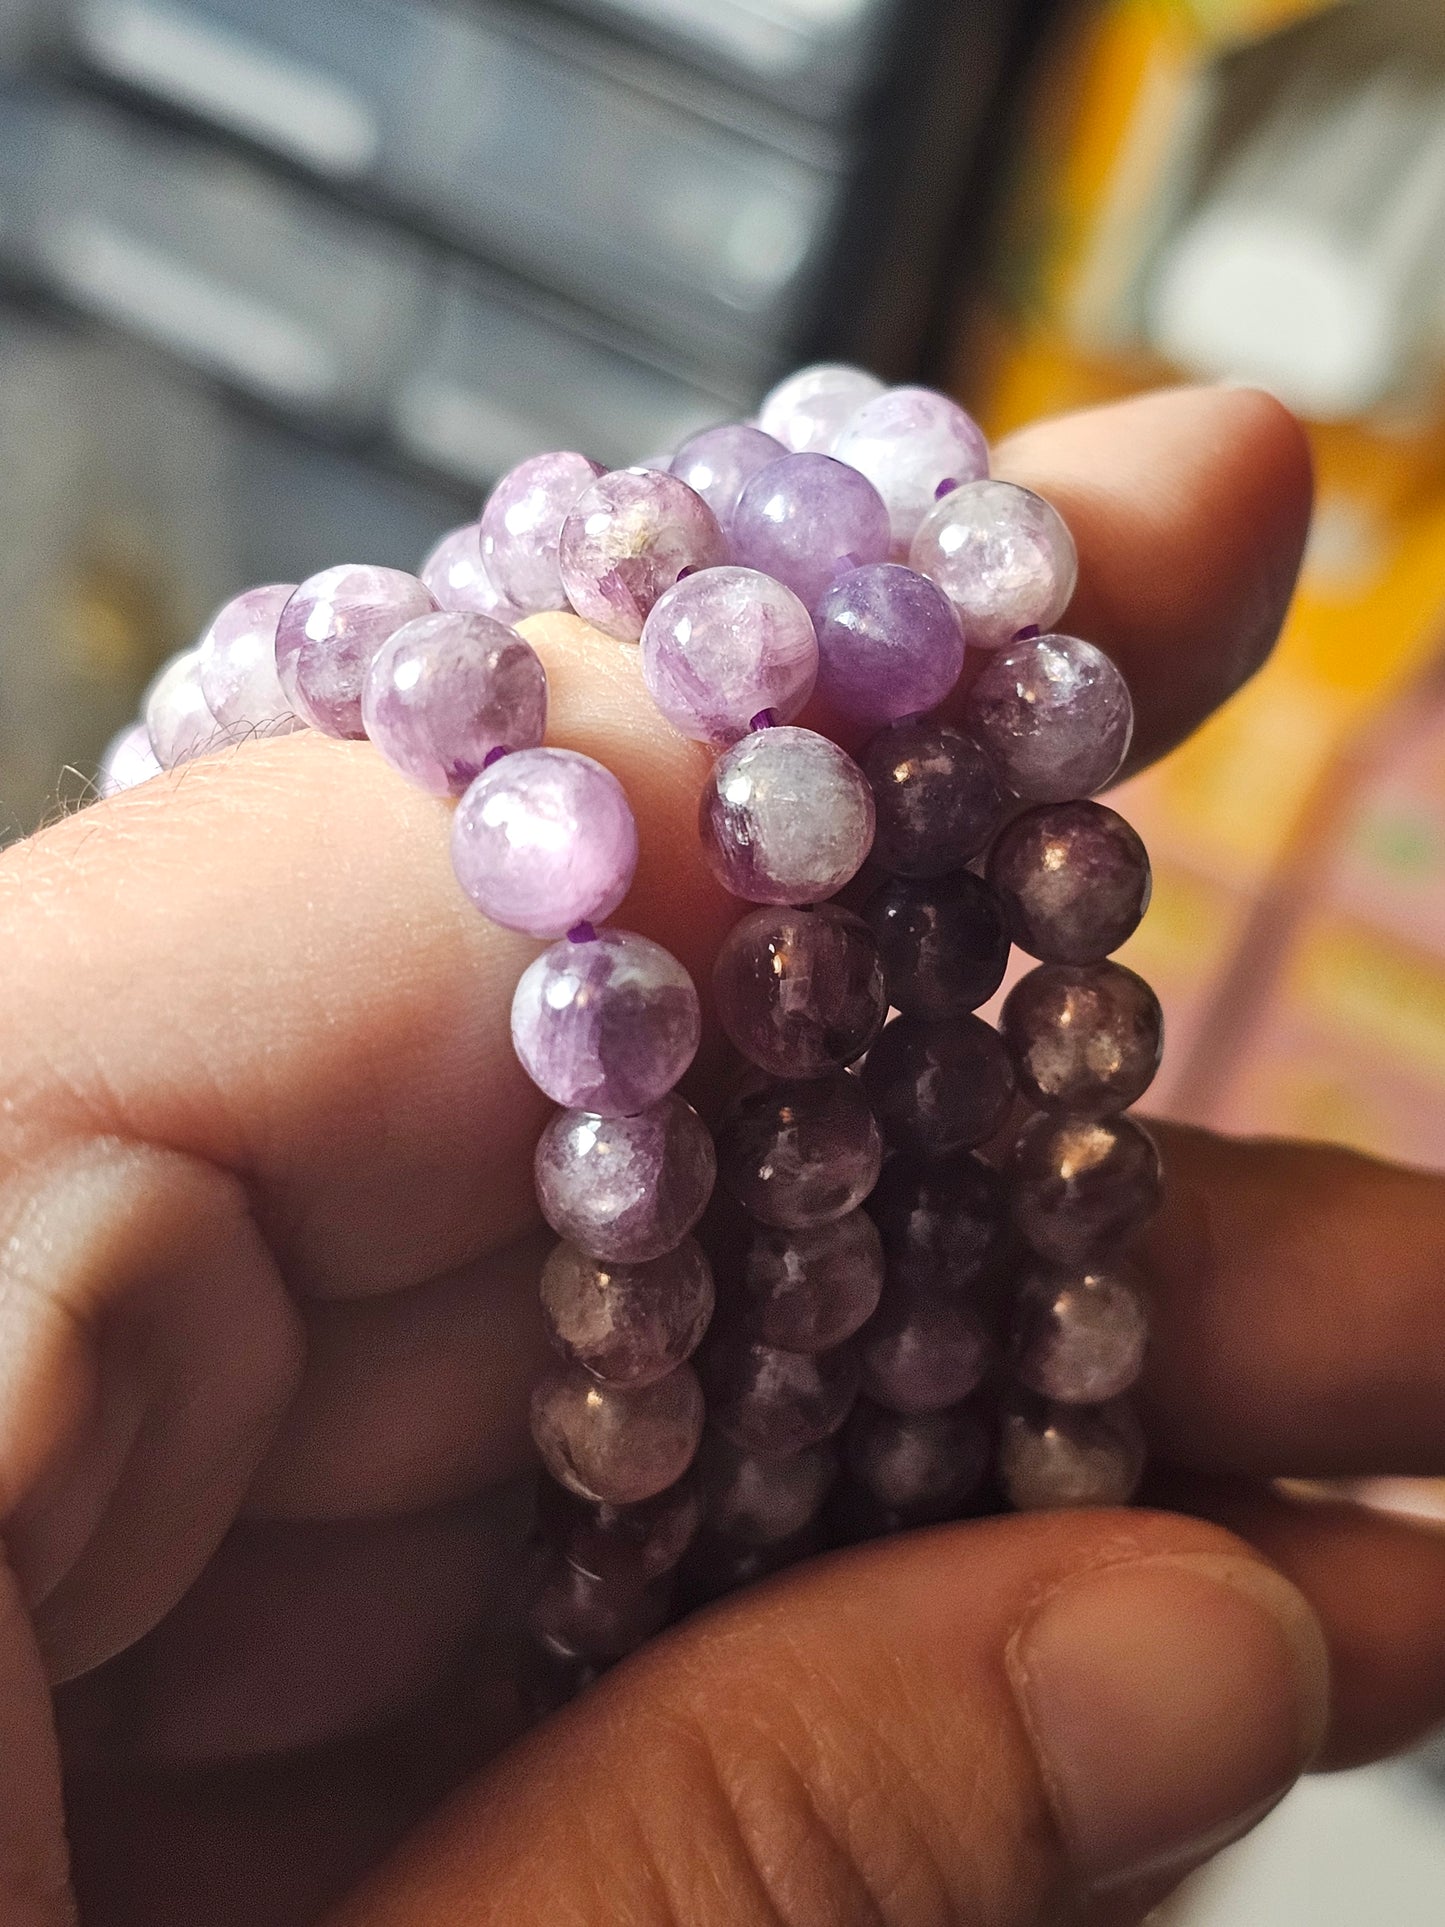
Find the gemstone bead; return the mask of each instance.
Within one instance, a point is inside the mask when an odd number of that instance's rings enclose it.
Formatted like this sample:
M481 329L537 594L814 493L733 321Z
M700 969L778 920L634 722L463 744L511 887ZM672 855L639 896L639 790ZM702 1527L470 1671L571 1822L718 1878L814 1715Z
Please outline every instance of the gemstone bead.
M729 423L705 430L685 443L670 463L661 464L703 498L726 533L745 483L759 470L788 452L783 444L757 427L742 423Z
M857 568L832 582L816 605L820 692L840 714L874 725L932 710L950 694L964 665L964 638L950 601L926 577L892 562Z
M813 1077L855 1061L871 1046L882 1026L889 1006L879 944L860 918L832 903L809 908L766 907L744 918L725 940L714 969L714 1000L723 1030L748 1060L776 1077Z
M981 1409L966 1402L940 1411L904 1415L863 1398L854 1409L844 1436L845 1463L852 1479L886 1510L899 1514L901 1523L918 1525L944 1519L969 1503L981 1489L989 1469L992 1445L991 1429Z
M547 1469L558 1482L583 1499L614 1506L633 1505L653 1498L676 1483L692 1464L702 1434L704 1407L702 1388L692 1368L685 1365L653 1385L633 1390L603 1385L576 1366L549 1368L535 1386L531 1403L532 1433Z
M707 1532L700 1535L680 1570L678 1594L683 1610L691 1612L747 1586L754 1585L826 1549L819 1525L815 1522L794 1538L769 1546L751 1546Z
M606 929L587 942L557 942L524 971L514 995L511 1018L513 1043L528 1075L550 1098L564 1106L616 1117L643 1110L673 1089L691 1065L701 1038L701 1013L697 992L685 968L663 947L632 933Z
M650 1262L630 1265L595 1259L567 1242L556 1247L544 1267L541 1283L542 1308L553 1344L565 1356L602 1382L627 1386L648 1385L664 1377L691 1356L705 1335L713 1313L714 1289L710 1265L696 1242L689 1238L673 1250Z
M1073 1405L1100 1405L1124 1393L1136 1382L1142 1370L1148 1335L1147 1313L1138 1292L1115 1271L1095 1269L1085 1272L1036 1272L1026 1278L1019 1291L1013 1314L1012 1360L1015 1376L1026 1388L1050 1400Z
M747 902L787 905L813 904L836 894L861 868L871 848L874 826L873 794L856 763L825 737L795 726L761 729L728 750L716 763L701 797L699 821L704 856L723 887Z
M972 738L945 724L929 720L899 723L879 732L868 745L861 762L874 794L877 819L873 857L882 868L896 876L927 879L960 870L988 845L1002 817L1002 796L998 779L986 754Z
M970 415L949 397L922 387L898 387L867 401L849 420L830 450L838 459L859 470L871 481L888 507L895 551L906 556L919 529L936 504L962 486L988 476L989 452L985 436Z
M461 886L479 909L495 922L539 938L556 938L582 923L601 923L619 906L631 886L638 855L637 829L627 797L614 776L594 760L573 751L535 747L498 760L470 786L452 821L452 861Z
M793 452L828 451L844 428L861 407L884 393L884 383L859 368L838 364L821 364L798 371L779 383L764 400L758 414L758 426Z
M751 1216L765 1224L792 1231L825 1224L854 1210L874 1188L882 1162L882 1139L859 1081L840 1070L812 1081L778 1081L740 1094L729 1107L720 1126L717 1144L720 1176L730 1192Z
M276 642L280 618L297 586L292 584L254 588L233 599L219 611L200 642L199 676L204 701L219 724L228 729L280 735L303 727L282 689L277 670Z
M492 581L482 560L480 522L471 522L446 534L419 569L419 577L443 612L483 615L510 627L523 618L523 611L505 597Z
M884 1259L881 1238L869 1215L855 1209L839 1219L812 1228L787 1231L761 1225L756 1228L742 1256L736 1273L736 1315L752 1339L780 1349L808 1353L830 1350L853 1336L876 1312L884 1285Z
M1145 981L1123 966L1108 962L1085 966L1041 965L1019 981L1008 996L1002 1013L1001 1030L1017 1068L1022 1095L1041 1108L1091 1117L1122 1111L1142 1096L1153 1080L1162 1056L1163 1016L1157 998Z
M1008 961L1009 943L1001 906L988 884L969 872L928 880L890 879L866 902L863 916L881 945L892 1003L909 1016L935 1022L967 1014L989 1000L1002 984Z
M554 1116L539 1140L535 1164L538 1201L554 1231L592 1256L623 1264L643 1264L675 1249L699 1221L711 1195L717 1168L711 1136L694 1110L674 1094L630 1118L604 1119L593 1113L569 1109Z
M484 571L500 592L517 609L527 614L568 607L558 554L563 527L578 499L605 471L601 465L571 450L529 457L503 477L487 501L480 521L480 555Z
M498 749L528 750L541 744L547 719L547 679L537 653L510 628L486 616L441 612L411 621L384 643L369 667L363 691L362 712L366 735L395 769L417 786L437 795L462 795Z
M282 612L276 636L276 663L280 684L293 710L316 729L335 737L358 740L363 737L362 695L367 673L379 649L403 626L421 616L435 613L438 605L420 580L397 570L366 565L343 565L321 572L300 585Z
M1120 815L1095 802L1076 801L1038 806L1015 819L998 838L989 856L988 876L1003 905L1013 942L1045 963L1086 964L1105 959L1133 934L1147 909L1151 893L1151 869L1144 843Z
M200 680L200 651L193 649L175 657L162 668L143 698L143 715L152 752L162 769L171 769L195 759L224 744L226 736L205 701Z
M559 556L563 584L575 612L605 632L625 641L638 641L652 607L683 577L728 562L728 546L715 516L700 496L673 475L652 471L621 470L601 477L580 496L563 526Z
M1115 665L1091 644L1067 636L1045 635L1000 650L969 689L964 722L992 759L1005 789L1026 802L1054 802L1086 797L1108 785L1118 775L1127 755L1133 732L1133 706L1127 686Z
M857 1396L861 1369L853 1348L844 1346L825 1353L806 1355L725 1337L705 1347L701 1360L711 1422L742 1452L767 1457L788 1457L820 1443L840 1430Z
M149 733L144 722L130 725L114 737L103 754L96 782L97 795L101 798L107 798L139 785L160 773L161 767L151 747Z
M1049 631L1067 609L1077 583L1077 554L1067 527L1052 506L1031 491L1003 481L974 480L949 493L924 517L912 540L910 564L936 582L958 609L968 645L985 649L1001 649L1026 630Z
M784 582L812 611L833 582L859 567L888 560L891 547L887 511L873 486L855 470L821 453L788 454L757 472L743 488L730 528L735 560Z
M1010 1196L1014 1224L1039 1256L1060 1265L1075 1265L1097 1250L1127 1244L1157 1211L1163 1191L1159 1152L1150 1134L1130 1117L1092 1119L1041 1115L1031 1120L1020 1135L1012 1166Z
M707 568L677 583L652 607L641 632L643 678L658 708L684 736L703 742L731 744L750 734L760 713L767 711L776 723L791 722L813 693L818 671L818 645L809 612L787 587L753 570L735 567Z
M1004 1042L993 1027L973 1015L934 1024L904 1017L888 1025L868 1056L862 1075L863 1085L885 1139L895 1148L926 1159L938 1159L986 1143L1006 1122L1016 1093L1015 1077Z
M663 1577L677 1566L698 1532L703 1517L703 1496L690 1473L658 1495L636 1504L616 1506L585 1501L550 1479L539 1481L538 1522L545 1539L583 1576L614 1584L643 1583Z
M1100 1407L1073 1407L1027 1400L1005 1414L1000 1443L999 1472L1009 1502L1018 1510L1126 1505L1135 1496L1145 1468L1145 1441L1136 1418L1125 1400Z
M1006 1188L1002 1174L973 1155L966 1155L943 1163L923 1164L903 1156L891 1157L867 1206L883 1241L889 1291L903 1294L968 1292L991 1281L1005 1250Z
M711 1432L704 1439L696 1473L706 1496L706 1522L709 1532L745 1545L764 1546L779 1544L802 1532L819 1514L837 1474L837 1455L823 1442L786 1456L758 1456L739 1449L721 1433Z
M880 1310L859 1340L865 1394L876 1403L906 1415L942 1410L963 1401L980 1385L990 1366L994 1350L988 1326L979 1306L967 1295L906 1294L889 1291Z
M530 1629L546 1651L561 1659L615 1660L626 1656L662 1630L667 1622L671 1605L668 1589L657 1584L639 1585L613 1579L603 1581L585 1575L555 1554L544 1561L540 1583L528 1611Z

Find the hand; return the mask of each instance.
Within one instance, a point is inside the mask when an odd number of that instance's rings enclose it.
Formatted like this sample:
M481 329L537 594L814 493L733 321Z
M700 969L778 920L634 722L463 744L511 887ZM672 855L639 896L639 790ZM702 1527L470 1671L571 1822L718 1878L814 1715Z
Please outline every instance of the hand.
M1445 1537L1339 1504L1288 1504L1264 1483L1278 1474L1445 1473L1445 1185L1340 1153L1167 1133L1168 1207L1147 1245L1158 1331L1144 1397L1157 1455L1202 1518L1147 1511L1008 1519L936 1530L815 1564L684 1625L487 1765L516 1716L500 1629L515 1559L515 1522L494 1491L526 1462L525 1393L540 1357L530 1148L546 1108L511 1059L506 1011L529 945L477 918L450 877L443 805L409 789L367 748L304 735L201 763L58 824L0 861L4 972L0 1027L0 1483L9 1571L0 1571L0 1922L48 1927L73 1919L58 1762L67 1756L74 1879L90 1927L299 1927L337 1904L336 1927L607 1922L607 1927L920 1927L1135 1920L1187 1869L1266 1810L1310 1759L1362 1760L1399 1745L1445 1714ZM1004 447L1000 467L1056 499L1079 536L1084 585L1069 624L1115 653L1136 692L1143 761L1177 743L1261 662L1286 607L1309 515L1309 463L1297 428L1257 394L1166 394L1037 428ZM636 654L560 617L534 627L553 682L553 739L597 753L626 784L642 825L643 859L625 922L667 943L701 977L732 914L699 865L691 824L706 753L673 737L641 693ZM362 1878L432 1807L441 1807L365 1885Z

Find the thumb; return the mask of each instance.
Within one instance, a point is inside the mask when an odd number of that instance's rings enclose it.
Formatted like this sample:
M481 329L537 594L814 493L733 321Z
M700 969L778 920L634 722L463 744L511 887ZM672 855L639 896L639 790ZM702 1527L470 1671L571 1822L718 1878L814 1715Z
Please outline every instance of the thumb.
M1164 1515L1097 1513L1016 1518L943 1529L819 1562L686 1623L532 1734L450 1804L344 1911L333 1927L432 1927L438 1922L688 1927L1023 1927L1073 1914L1104 1893L1110 1922L1139 1919L1181 1875L1256 1821L1286 1790L1322 1741L1328 1684L1321 1636L1302 1596L1239 1541L1213 1527Z

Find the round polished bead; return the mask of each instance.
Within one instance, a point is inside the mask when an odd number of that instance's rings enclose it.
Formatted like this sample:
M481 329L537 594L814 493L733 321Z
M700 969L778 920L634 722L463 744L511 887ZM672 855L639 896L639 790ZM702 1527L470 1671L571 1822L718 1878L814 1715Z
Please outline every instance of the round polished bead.
M882 1027L889 1006L879 944L863 920L832 903L810 908L766 907L742 919L723 944L714 969L714 1000L723 1030L747 1059L775 1077L813 1077L852 1062L869 1049Z
M462 795L498 749L528 750L542 743L547 718L547 679L537 653L510 628L489 617L443 612L424 616L405 625L383 645L369 667L363 691L362 712L366 735L393 767L418 787L437 795Z
M857 765L833 743L817 733L794 726L761 729L728 750L716 763L700 799L699 824L704 856L717 878L731 894L753 903L807 906L834 895L859 872L871 849L874 826L873 794Z
M686 1364L655 1384L634 1390L604 1385L576 1366L548 1368L534 1388L531 1403L531 1429L545 1465L555 1479L579 1497L617 1507L652 1499L680 1479L693 1461L702 1432L704 1413L703 1391L694 1370Z
M859 1340L865 1394L874 1402L898 1413L919 1414L941 1410L965 1400L981 1383L990 1366L994 1349L986 1322L978 1306L967 1296L889 1292L880 1310Z
M480 523L473 522L456 529L444 536L419 570L419 577L443 612L484 615L507 626L514 626L525 613L503 595L488 575L482 559Z
M574 751L535 747L498 760L471 785L452 819L452 861L462 888L484 914L501 925L540 938L556 938L582 923L601 923L618 907L630 889L638 857L637 829L628 800L616 778L600 764Z
M818 646L812 620L800 600L782 584L749 568L707 568L676 584L653 606L641 633L643 679L659 709L682 735L705 743L731 744L748 735L764 711L777 723L791 722L812 695L818 672Z
M605 1119L589 1112L570 1110L557 1113L544 1131L537 1148L535 1167L539 1205L553 1230L592 1256L623 1264L643 1264L675 1249L697 1224L711 1196L717 1169L712 1139L694 1110L674 1094L631 1117Z
M782 443L752 424L730 423L706 429L686 442L671 461L660 464L695 491L708 504L725 533L744 486L757 471L788 452Z
M1142 1371L1148 1335L1147 1312L1138 1291L1115 1271L1094 1269L1086 1272L1037 1272L1024 1279L1013 1312L1012 1365L1018 1382L1044 1398L1070 1405L1100 1405L1131 1389Z
M600 477L577 500L563 527L559 555L563 583L575 612L605 632L625 641L637 641L654 606L681 578L728 562L728 546L715 516L702 498L673 475L654 471L622 470Z
M938 503L962 485L988 476L989 452L984 435L970 415L949 397L922 387L898 387L867 401L850 419L832 446L833 455L863 473L874 485L888 508L895 552L906 556L922 523Z
M717 1140L719 1172L726 1187L750 1215L762 1223L789 1230L809 1228L835 1220L854 1210L873 1189L882 1164L882 1140L860 1082L841 1070L811 1081L779 1081L742 1093L726 1111Z
M282 611L276 638L276 665L282 689L295 712L319 731L334 737L357 740L365 736L361 701L367 673L380 648L401 628L421 616L436 612L437 604L419 579L394 569L364 565L343 565L321 572L300 585Z
M1020 1135L1011 1171L1010 1200L1014 1224L1041 1257L1061 1265L1075 1265L1098 1250L1127 1244L1157 1211L1163 1191L1159 1152L1150 1134L1130 1117L1060 1118L1045 1113L1031 1120Z
M1045 963L1086 964L1105 959L1133 934L1147 909L1151 893L1151 869L1144 843L1121 816L1100 804L1083 800L1042 805L1016 818L999 837L989 855L987 875L1002 902L1013 942Z
M595 1259L567 1242L555 1247L544 1268L540 1288L544 1316L554 1347L603 1383L638 1386L660 1380L691 1356L706 1333L715 1306L712 1271L700 1247L691 1238L651 1262L628 1265Z
M1027 1400L1005 1414L1000 1441L999 1472L1009 1503L1019 1510L1126 1505L1133 1498L1142 1479L1146 1455L1143 1434L1128 1402L1120 1401L1100 1407L1074 1407Z
M1041 965L1018 982L1005 1002L1000 1025L1016 1067L1023 1096L1042 1108L1091 1117L1125 1110L1147 1091L1160 1065L1163 1042L1163 1015L1157 998L1144 980L1120 964L1108 962L1085 966Z
M927 1159L940 1159L987 1142L1008 1119L1017 1084L1004 1042L992 1026L972 1015L935 1024L904 1017L891 1022L870 1052L862 1073L862 1082L884 1138L896 1149Z
M801 1354L726 1337L706 1347L701 1359L710 1419L723 1436L743 1452L766 1457L788 1457L820 1443L839 1431L858 1395L861 1366L852 1346L817 1354Z
M1115 665L1093 645L1068 636L1048 635L1016 643L996 654L972 686L966 704L966 725L990 756L1007 791L1027 802L1058 802L1089 796L1109 784L1121 770L1133 736L1133 709L1128 687Z
M958 679L964 660L964 637L950 602L926 577L893 562L864 566L840 577L824 592L815 609L819 657L818 690L840 714L872 725L932 710L948 696Z
M793 452L828 451L851 418L864 405L885 392L884 383L863 370L843 364L820 364L802 369L784 379L766 397L757 415L760 428Z
M886 561L891 550L887 512L875 489L860 473L821 453L790 454L758 471L745 486L732 519L730 532L736 560L786 583L812 611L833 582L864 565Z
M543 1536L580 1574L612 1584L647 1583L674 1570L698 1532L703 1518L703 1496L691 1472L656 1496L634 1504L616 1506L584 1500L549 1478L539 1481L537 1521Z
M1002 793L991 762L974 740L946 724L925 720L899 723L879 732L868 745L861 762L874 794L877 818L873 857L880 867L896 876L927 879L960 870L989 844L1002 817Z
M563 526L579 498L605 471L601 465L571 450L529 457L503 477L485 505L480 524L480 559L487 575L511 604L524 613L565 609L568 603L558 559Z
M228 738L205 702L200 675L200 651L194 648L172 658L156 676L142 700L142 711L152 752L161 769L174 769L223 745Z
M967 1014L988 1001L1001 986L1008 964L1009 943L1001 906L988 884L970 873L962 872L930 880L890 879L866 902L863 916L881 945L892 1003L909 1016L935 1022Z
M617 1660L640 1647L666 1626L671 1603L666 1585L628 1582L624 1579L599 1580L585 1575L557 1554L544 1559L539 1583L528 1612L529 1628L547 1652L560 1659Z
M792 1231L758 1225L742 1255L736 1274L736 1314L751 1337L771 1347L807 1353L829 1350L851 1338L877 1310L884 1284L884 1260L881 1239L871 1218L859 1209L826 1224Z
M1049 631L1067 609L1077 583L1077 556L1071 535L1056 511L1034 492L1003 481L974 480L947 494L924 518L912 540L910 564L936 582L958 609L970 647L1001 649L1026 630Z
M216 721L227 729L273 735L290 733L302 726L282 688L277 669L276 645L279 621L297 585L270 585L247 591L221 608L201 640L199 670L202 694Z
M924 1164L903 1156L891 1157L867 1206L883 1240L889 1291L906 1294L966 1292L991 1280L1006 1249L1006 1187L1001 1173L971 1154L942 1163Z
M685 968L662 946L628 932L606 929L587 941L560 941L533 962L520 978L512 1005L512 1036L520 1061L538 1087L560 1105L613 1117L640 1111L666 1095L683 1077L696 1055L701 1035L701 1013L697 992Z
M709 1532L744 1545L773 1546L797 1536L818 1516L837 1474L837 1457L826 1443L815 1444L786 1456L761 1456L741 1450L722 1434L714 1431L706 1435L699 1455L697 1477L706 1495L706 1524Z
M161 773L161 766L152 750L147 726L142 722L127 726L112 739L103 754L96 782L97 795L106 799L138 785Z
M856 1405L843 1438L848 1475L882 1507L899 1515L904 1523L916 1525L944 1519L969 1503L981 1489L990 1467L992 1445L991 1426L976 1404L961 1404L938 1411L905 1415L863 1399Z

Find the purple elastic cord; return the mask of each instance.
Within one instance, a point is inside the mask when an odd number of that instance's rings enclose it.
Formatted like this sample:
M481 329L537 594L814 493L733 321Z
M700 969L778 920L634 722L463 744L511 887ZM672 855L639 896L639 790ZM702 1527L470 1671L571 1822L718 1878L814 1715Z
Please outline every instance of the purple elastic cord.
M958 481L950 476L939 483L935 491L935 500L941 500L945 498L959 487Z
M598 941L598 934L595 928L590 922L581 921L567 932L568 941L579 944L584 944Z
M1035 639L1042 633L1038 625L1030 625L1016 633L1014 640L1019 641Z
M484 760L483 769L488 769L501 759L513 752L506 746L496 746L488 753Z
M775 712L772 708L765 708L759 712L751 719L750 726L751 731L758 731L776 726L777 720Z

